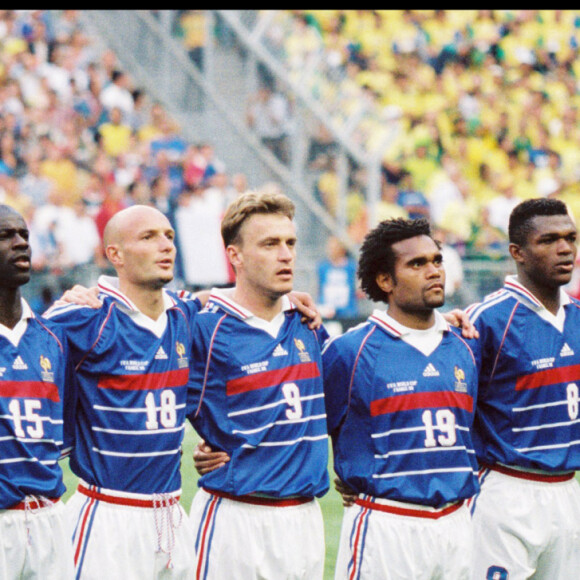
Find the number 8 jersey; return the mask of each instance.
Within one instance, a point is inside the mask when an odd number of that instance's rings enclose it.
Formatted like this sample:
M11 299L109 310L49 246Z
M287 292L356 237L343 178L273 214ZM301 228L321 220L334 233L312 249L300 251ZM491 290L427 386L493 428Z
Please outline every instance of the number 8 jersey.
M206 489L237 495L261 494L276 498L285 498L293 496L319 497L328 491L328 440L321 368L321 343L327 336L325 331L314 332L301 322L301 316L284 296L284 309L271 324L256 317L221 293L213 292L203 312L196 317L191 362L191 383L189 388L188 415L194 427L213 449L226 451L232 458L225 466L201 477L198 484Z
M470 432L473 421L477 388L476 366L472 352L466 341L456 334L436 312L436 327L422 332L434 338L431 348L420 350L409 337L413 333L377 309L366 322L327 343L323 351L324 380L329 432L333 442L335 470L340 479L356 492L378 498L436 508L471 497L478 491L477 465Z
M469 307L467 311L480 336L474 347L474 353L481 367L478 406L474 427L474 441L479 460L484 464L493 465L497 463L525 470L538 470L552 473L576 471L580 469L580 423L579 418L580 358L580 303L561 290L560 310L555 317L514 277L508 276L502 289L486 297L484 301Z

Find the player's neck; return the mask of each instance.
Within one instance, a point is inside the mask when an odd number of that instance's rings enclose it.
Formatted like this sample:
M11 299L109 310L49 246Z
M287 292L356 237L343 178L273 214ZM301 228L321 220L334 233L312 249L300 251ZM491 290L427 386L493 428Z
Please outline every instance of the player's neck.
M273 296L257 292L245 287L236 285L232 295L232 299L241 306L248 310L254 315L266 321L270 321L282 311L282 296Z
M0 289L0 324L1 324L8 328L13 329L14 327L22 317L22 310L21 293L19 288Z
M400 309L390 304L387 313L387 314L401 325L411 329L420 330L426 330L433 327L435 323L435 315L434 310L415 311L410 312Z
M560 286L550 286L538 284L526 276L519 273L518 278L519 283L529 291L550 312L556 316L561 304L560 298L561 294Z
M125 284L120 280L119 289L137 308L141 313L153 320L157 320L165 310L163 292L162 288L156 289L130 284Z

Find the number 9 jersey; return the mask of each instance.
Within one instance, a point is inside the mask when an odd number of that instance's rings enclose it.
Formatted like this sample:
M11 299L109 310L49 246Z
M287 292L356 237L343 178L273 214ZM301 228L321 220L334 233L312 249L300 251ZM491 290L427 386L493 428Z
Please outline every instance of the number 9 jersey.
M293 496L320 497L328 490L328 440L321 367L321 344L327 336L326 331L312 331L302 322L300 314L284 296L285 309L270 324L254 316L219 292L214 292L203 310L196 316L191 361L191 375L188 393L188 416L194 427L213 449L226 451L231 459L226 465L199 478L200 487L239 496L259 493L274 498L284 498Z

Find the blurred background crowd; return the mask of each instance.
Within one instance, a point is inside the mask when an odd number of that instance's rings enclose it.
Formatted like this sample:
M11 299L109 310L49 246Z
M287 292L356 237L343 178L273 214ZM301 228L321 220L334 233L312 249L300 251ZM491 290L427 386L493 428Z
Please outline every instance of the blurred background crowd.
M286 65L292 78L309 80L304 89L321 101L336 124L350 123L360 109L375 112L352 136L369 150L387 127L395 129L381 158L381 195L370 213L362 170L350 162L345 204L347 235L356 249L375 220L399 216L427 216L444 246L449 297L461 292L465 260L504 261L507 257L507 219L512 208L523 199L541 196L558 197L567 203L576 218L580 217L580 61L577 57L580 38L580 12L569 10L298 10L260 12L264 28L263 43ZM135 83L112 50L98 47L81 23L79 10L0 10L0 202L13 206L25 216L31 228L35 281L29 297L39 312L63 289L75 283L94 284L99 273L108 271L100 245L104 225L113 213L134 203L152 204L167 215L176 229L180 260L177 272L179 281L193 289L232 282L232 273L226 262L219 233L219 221L226 205L248 186L248 175L232 171L217 157L213 143L187 140L172 115ZM264 71L258 91L245 104L247 126L283 165L288 165L295 111L293 95ZM356 255L335 236L327 238L327 256L318 264L319 301L328 316L356 317L361 298L356 286ZM334 136L318 125L308 147L308 164L315 177L312 195L334 216L341 202ZM175 10L171 29L199 71L205 68L205 50L216 31L207 25L207 10ZM568 290L577 294L576 279Z

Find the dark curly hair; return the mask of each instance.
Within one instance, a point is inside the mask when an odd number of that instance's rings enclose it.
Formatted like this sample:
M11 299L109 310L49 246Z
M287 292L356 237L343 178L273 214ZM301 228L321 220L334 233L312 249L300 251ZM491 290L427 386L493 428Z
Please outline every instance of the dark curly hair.
M509 220L508 233L510 242L521 246L525 244L528 237L534 228L532 221L535 217L542 216L569 215L568 209L565 203L559 200L552 198L536 198L526 200L517 205L512 211Z
M361 282L361 287L371 301L380 302L386 302L388 298L387 294L377 285L376 278L379 273L387 273L394 277L396 256L392 246L396 243L417 236L431 236L430 224L426 218L412 219L397 218L383 221L367 234L361 247L357 275Z

